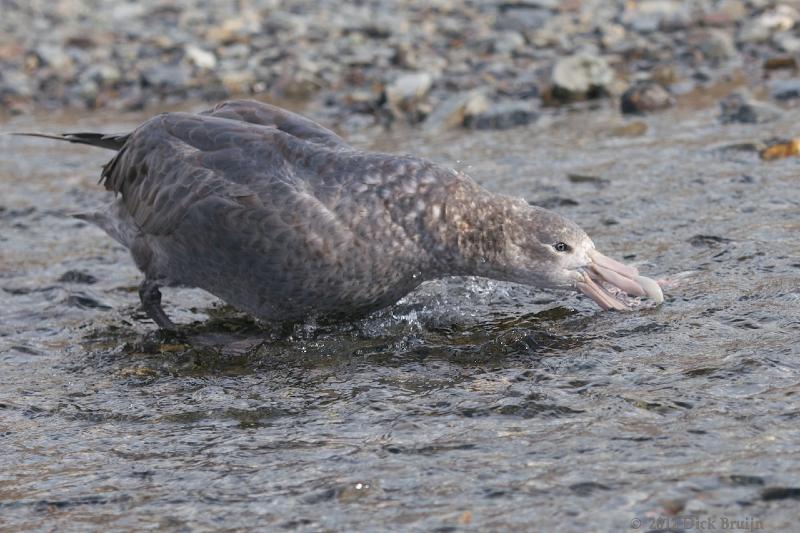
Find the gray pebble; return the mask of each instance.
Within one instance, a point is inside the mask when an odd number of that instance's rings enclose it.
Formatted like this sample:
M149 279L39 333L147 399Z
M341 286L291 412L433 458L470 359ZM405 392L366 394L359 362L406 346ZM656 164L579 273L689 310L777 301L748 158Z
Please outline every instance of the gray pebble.
M665 109L673 106L675 101L671 94L662 86L656 82L648 81L644 81L636 84L624 92L621 98L621 109L622 113L631 114L640 114Z
M769 84L770 96L777 100L788 100L800 98L800 78L791 78L793 79L779 80L774 80Z
M766 103L753 100L749 95L743 92L737 92L729 95L720 102L720 121L724 123L735 123L733 122L755 124L769 122L777 119L781 116L782 112L779 108Z
M506 129L529 124L536 121L539 117L539 113L530 102L520 101L508 101L494 104L486 111L475 116L467 119L466 125L478 129Z

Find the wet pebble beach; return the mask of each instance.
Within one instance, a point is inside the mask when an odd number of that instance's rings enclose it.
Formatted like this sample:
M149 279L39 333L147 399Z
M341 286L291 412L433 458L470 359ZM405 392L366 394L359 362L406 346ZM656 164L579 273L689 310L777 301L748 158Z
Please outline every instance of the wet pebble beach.
M782 103L800 98L800 80L796 73L800 39L793 28L800 18L800 2L726 0L685 2L664 0L614 1L388 1L350 2L293 0L283 1L193 2L71 0L18 2L10 0L0 23L0 102L6 115L67 108L127 111L174 105L188 100L214 102L235 96L302 102L328 123L349 131L394 124L424 124L435 131L455 126L502 129L536 121L540 109L588 99L623 98L623 111L637 113L669 108L676 96L735 79ZM650 91L642 98L629 91L646 82Z
M744 1L368 1L114 2L79 0L7 2L0 21L0 531L380 531L594 531L795 530L800 502L800 110L800 2ZM468 173L485 187L558 211L581 225L604 252L664 281L666 302L625 313L603 312L583 296L473 278L452 278L425 284L395 305L352 323L301 323L288 330L256 322L198 289L165 289L166 312L184 327L180 335L159 332L138 306L139 274L125 249L72 214L100 208L110 197L96 182L109 151L3 134L15 131L128 131L158 111L199 111L227 97L247 97L289 106L336 130L359 148L419 155Z

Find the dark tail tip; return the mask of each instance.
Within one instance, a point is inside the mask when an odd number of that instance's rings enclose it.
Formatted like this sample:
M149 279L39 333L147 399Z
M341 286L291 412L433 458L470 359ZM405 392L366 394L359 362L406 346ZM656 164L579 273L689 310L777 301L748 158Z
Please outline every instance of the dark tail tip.
M129 134L114 134L92 133L87 132L82 133L49 134L26 132L14 132L10 135L36 137L69 142L79 144L83 144L117 151L121 149L129 137Z

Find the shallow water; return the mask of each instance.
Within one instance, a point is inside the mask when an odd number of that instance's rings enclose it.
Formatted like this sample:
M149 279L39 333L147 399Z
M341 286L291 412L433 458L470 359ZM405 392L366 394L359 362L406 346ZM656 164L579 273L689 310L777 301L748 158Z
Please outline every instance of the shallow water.
M354 324L297 326L289 336L257 326L198 290L165 290L166 312L189 327L184 337L162 337L137 308L138 275L126 252L102 233L67 215L100 206L108 197L95 182L108 151L0 135L0 527L3 531L108 529L233 530L256 526L308 530L490 530L559 528L563 530L690 529L702 519L774 530L796 528L800 501L800 195L798 158L765 163L742 143L796 134L800 111L789 111L780 122L761 126L718 125L714 111L690 109L642 119L648 131L639 137L615 136L622 120L608 110L556 115L528 129L436 135L414 132L351 139L356 145L415 153L464 170L488 187L552 207L582 224L602 252L637 264L646 275L676 279L662 308L605 314L584 298L477 279L452 279L426 285L394 307ZM39 129L124 131L144 118L132 116L19 118L2 125L2 131Z

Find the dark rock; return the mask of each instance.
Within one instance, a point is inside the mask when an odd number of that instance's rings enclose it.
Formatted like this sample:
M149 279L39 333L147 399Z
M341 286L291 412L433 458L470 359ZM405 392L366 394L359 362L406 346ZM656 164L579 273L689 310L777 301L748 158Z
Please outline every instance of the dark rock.
M763 500L768 501L791 499L800 499L800 488L796 487L768 487L762 491L761 496Z
M765 148L766 144L761 141L748 141L744 142L728 143L716 146L711 150L724 154L728 152L759 152Z
M675 101L671 94L662 86L652 81L644 81L636 84L624 92L621 98L621 109L622 113L631 114L640 114L668 108L674 105Z
M110 307L87 295L79 293L68 295L64 303L71 307L76 307L84 309L110 309Z
M573 492L579 496L588 496L596 491L600 490L604 491L611 490L611 487L599 483L593 482L582 482L580 483L575 483L569 487Z
M28 216L36 212L36 208L33 206L29 206L21 208L8 208L4 206L0 206L0 219L12 220L18 218L23 218Z
M543 9L552 10L557 10L562 3L561 0L511 0L498 3L498 8L502 11L509 10L509 9L522 11L527 9L534 10L539 10Z
M75 270L70 270L62 274L58 279L58 281L66 283L89 284L93 284L97 282L97 278L90 274L83 272Z
M24 287L4 287L3 290L6 293L14 296L25 295L35 291L35 289Z
M493 104L488 110L473 117L468 118L466 122L467 126L477 129L507 129L532 123L538 119L539 113L530 102L522 101L510 101Z
M791 78L793 79L779 80L773 80L769 85L770 96L775 99L780 100L788 100L798 98L800 97L800 78Z
M764 485L764 480L762 477L749 475L741 475L733 474L722 479L733 485L739 486L743 486Z
M742 123L756 124L768 122L778 119L781 115L782 111L778 108L769 104L752 100L745 92L735 92L720 101L720 121L724 123L733 123L737 122Z
M692 75L692 79L701 83L704 83L712 81L714 75L707 69L703 68L699 68L694 71Z
M317 504L331 500L335 499L338 491L334 488L327 488L329 489L320 490L313 493L307 495L302 498L302 501L307 504Z
M573 207L579 205L579 202L570 198L557 196L553 196L537 200L529 201L529 204L539 206L548 209L552 209L564 207Z
M599 187L603 187L610 184L610 180L595 175L572 173L567 174L567 178L571 183L578 184L593 184Z
M700 247L713 247L717 246L721 244L726 244L732 242L731 239L721 237L712 235L705 235L699 234L690 238L688 242L693 246Z

